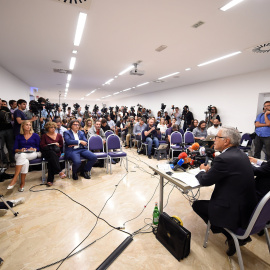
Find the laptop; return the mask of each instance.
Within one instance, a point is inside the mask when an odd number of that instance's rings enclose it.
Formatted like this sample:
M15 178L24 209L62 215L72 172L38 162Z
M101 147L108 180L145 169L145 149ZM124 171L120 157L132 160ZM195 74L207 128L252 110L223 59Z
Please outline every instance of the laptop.
M169 144L160 144L158 148L156 149L160 150L167 149L168 145Z
M214 141L215 137L214 135L207 135L207 136L204 141Z

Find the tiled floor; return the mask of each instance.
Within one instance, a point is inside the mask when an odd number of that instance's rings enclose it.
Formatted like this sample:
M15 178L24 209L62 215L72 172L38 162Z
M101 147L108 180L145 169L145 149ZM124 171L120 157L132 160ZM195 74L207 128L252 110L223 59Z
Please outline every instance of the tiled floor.
M106 201L108 201L100 216L115 227L121 226L130 219L135 219L126 223L126 231L132 233L145 225L151 218L155 203L159 197L159 178L151 175L152 171L148 168L147 164L153 165L166 162L137 155L135 149L128 149L129 167L128 173L118 164L112 165L113 175L107 174L103 168L93 168L91 181L80 177L78 181L56 178L55 184L51 189L44 186L36 186L33 190L45 190L38 192L30 192L28 188L41 183L41 172L31 172L27 175L25 192L21 193L17 191L17 187L8 192L6 188L10 181L0 182L0 194L4 194L6 200L24 196L27 201L23 204L13 208L20 213L15 218L10 211L5 216L0 218L0 255L5 261L0 270L37 269L55 262L65 257L88 235L88 237L76 251L92 243L89 247L64 262L59 269L96 269L115 249L128 235L122 232L114 230L110 232L111 228L104 221L100 220L96 223L97 219L89 210L77 204L56 189L63 191L74 200L85 206L98 216ZM165 211L170 215L178 215L183 221L185 226L191 233L191 253L187 258L179 262L158 242L152 233L136 235L131 243L108 269L139 269L239 269L237 256L227 257L225 252L227 248L224 236L210 233L208 245L206 249L202 247L206 226L202 220L193 212L191 206L182 193L171 185L167 183L164 194L164 206L171 191ZM252 236L253 241L241 248L244 261L245 269L270 269L270 257L265 239L265 237ZM201 188L200 199L208 199L214 187ZM58 264L45 269L57 269ZM97 240L109 232L104 238ZM118 185L114 194L115 186Z

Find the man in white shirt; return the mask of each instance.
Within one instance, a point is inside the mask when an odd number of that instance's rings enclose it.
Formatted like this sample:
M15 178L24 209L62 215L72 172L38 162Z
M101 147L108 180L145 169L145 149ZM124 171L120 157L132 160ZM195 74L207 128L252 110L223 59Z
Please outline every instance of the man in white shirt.
M220 122L218 119L214 119L213 122L213 126L211 126L211 127L207 129L207 135L209 135L216 136L219 130L221 129Z
M57 127L55 131L57 133L61 134L63 138L63 136L64 132L68 130L66 128L62 126L61 119L60 120L59 118L55 120Z

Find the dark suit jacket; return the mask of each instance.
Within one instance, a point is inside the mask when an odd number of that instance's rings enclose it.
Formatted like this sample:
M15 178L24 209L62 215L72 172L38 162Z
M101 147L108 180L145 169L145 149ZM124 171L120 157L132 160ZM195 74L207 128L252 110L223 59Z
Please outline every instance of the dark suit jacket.
M208 212L211 224L219 227L223 227L231 229L241 228L245 229L249 222L250 217L257 204L257 200L255 190L255 184L252 166L248 158L245 153L235 147L231 147L223 153L215 158L210 170L207 172L201 172L196 176L202 186L210 186L216 184L210 200Z
M263 162L260 167L257 167L253 166L254 175L256 176L255 183L257 196L259 200L267 194L270 189L270 160L266 162Z
M69 159L69 158L73 151L74 147L67 147L70 145L78 145L78 140L75 140L72 130L68 130L64 132L65 150L65 159ZM79 140L83 140L83 141L87 142L87 140L84 132L79 130L78 132ZM81 148L86 148L88 147L84 147L81 143L79 146Z

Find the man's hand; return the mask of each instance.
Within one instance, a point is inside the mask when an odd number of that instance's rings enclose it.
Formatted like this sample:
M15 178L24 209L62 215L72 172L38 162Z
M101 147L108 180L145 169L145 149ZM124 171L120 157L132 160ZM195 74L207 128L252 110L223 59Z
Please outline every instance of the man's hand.
M201 171L203 169L207 172L210 168L210 166L208 165L204 166L206 165L202 164L200 166Z
M265 114L265 115L269 115L270 113L270 111L266 111Z
M257 159L253 157L249 157L250 162L251 162L255 164L257 164Z
M79 141L81 145L82 144L84 146L88 145L86 144L88 143L82 140Z

